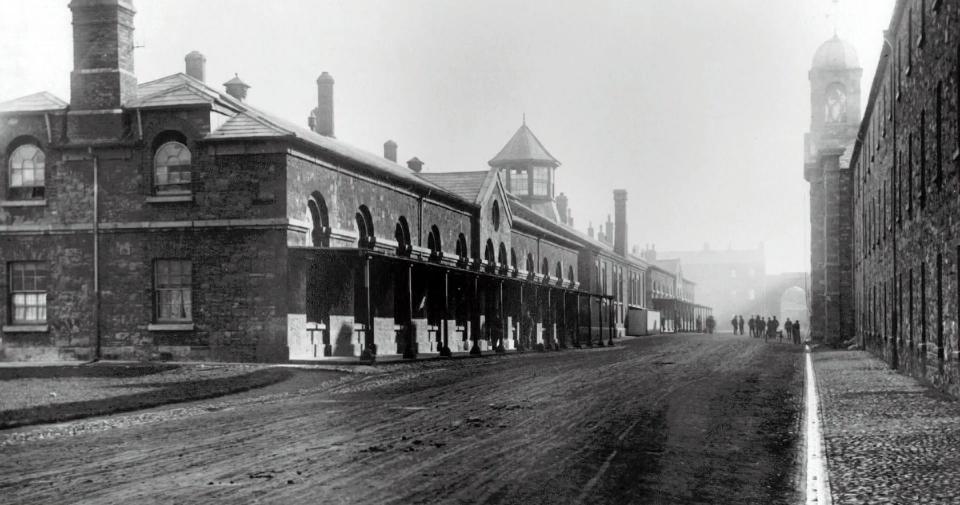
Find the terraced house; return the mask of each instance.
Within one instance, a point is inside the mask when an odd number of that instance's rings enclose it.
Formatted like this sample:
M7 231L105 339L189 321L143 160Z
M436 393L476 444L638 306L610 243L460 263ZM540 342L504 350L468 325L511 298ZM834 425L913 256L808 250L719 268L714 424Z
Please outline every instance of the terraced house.
M627 253L627 192L614 191L616 239L609 244L575 230L565 197L554 195L559 164L525 123L481 172L427 172L418 158L398 165L395 142L385 142L383 156L371 154L334 138L333 78L324 72L317 81L318 102L304 127L251 107L246 99L249 86L235 75L222 92L206 83L204 55L187 54L185 72L142 84L136 80L133 57L134 6L131 0L72 0L75 56L69 103L44 92L0 104L0 149L4 171L0 204L0 260L7 271L0 281L3 360L32 360L108 358L249 361L312 361L327 357L442 354L611 344L613 338L650 331L648 263ZM695 305L691 296L678 301L686 313L706 316L710 309Z
M899 0L884 39L884 45L851 158L852 206L849 223L853 231L852 254L856 312L850 316L858 337L867 348L884 357L891 364L957 395L960 343L958 301L960 294L960 233L956 218L960 213L960 115L957 110L960 103L960 3L955 0Z

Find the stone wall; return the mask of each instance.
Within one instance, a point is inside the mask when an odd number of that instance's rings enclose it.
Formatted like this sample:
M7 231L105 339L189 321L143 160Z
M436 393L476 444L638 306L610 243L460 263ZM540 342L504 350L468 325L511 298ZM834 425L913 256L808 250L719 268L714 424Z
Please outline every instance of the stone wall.
M956 218L960 213L958 159L960 155L960 126L958 122L958 97L960 93L960 48L955 34L960 18L960 2L953 0L901 0L897 6L888 36L891 43L885 50L870 97L853 163L853 209L856 316L856 334L863 344L893 365L955 394L960 393L958 314L958 263L960 231Z

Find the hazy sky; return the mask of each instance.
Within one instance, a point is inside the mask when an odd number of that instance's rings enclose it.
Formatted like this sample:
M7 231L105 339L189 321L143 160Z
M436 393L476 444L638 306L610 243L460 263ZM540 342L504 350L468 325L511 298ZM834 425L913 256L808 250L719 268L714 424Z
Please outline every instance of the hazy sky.
M522 117L562 165L557 171L557 190L569 195L577 228L604 221L612 209L612 189L625 188L629 193L629 240L635 244L655 243L658 250L713 248L751 248L764 241L770 272L809 270L808 184L803 180L803 135L810 125L808 69L817 46L837 31L858 48L864 72L863 91L868 91L894 0L826 0L621 0L561 1L348 0L136 0L136 69L141 83L183 70L183 55L197 49L207 56L207 81L218 86L236 73L251 86L248 102L303 124L316 101L315 78L325 70L335 77L336 137L379 154L386 139L398 141L400 160L421 157L428 171L482 170L520 125ZM69 101L69 72L72 67L71 19L66 0L0 0L0 102L45 89Z

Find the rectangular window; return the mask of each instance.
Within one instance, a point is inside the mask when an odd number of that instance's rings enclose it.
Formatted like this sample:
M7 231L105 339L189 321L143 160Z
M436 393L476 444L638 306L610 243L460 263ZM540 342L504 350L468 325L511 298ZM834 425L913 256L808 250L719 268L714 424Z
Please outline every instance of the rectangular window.
M533 168L533 194L539 196L549 196L549 168Z
M944 177L943 170L942 141L942 95L943 85L941 80L937 85L936 108L935 142L936 154L935 163L936 161L937 184L938 188L942 190Z
M943 338L943 290L942 267L942 254L938 254L936 270L937 278L937 335L938 357L941 361L944 359Z
M529 189L527 175L526 171L521 170L511 169L510 172L510 189L513 194L518 195L527 195Z
M169 259L155 260L155 305L156 322L187 322L192 321L192 264L190 260Z
M9 264L10 282L10 301L11 323L15 325L20 324L36 324L45 323L47 319L47 286L49 277L46 264L42 262L13 262Z
M921 262L921 273L920 296L921 301L920 310L921 341L921 343L926 344L927 340L926 309L926 273L925 262Z
M907 161L909 174L908 183L908 193L909 197L908 202L908 219L913 219L913 202L915 197L914 188L915 171L913 161L913 136L911 133L908 137L908 150Z
M909 345L912 349L914 340L914 280L913 269L911 268L909 272L909 280L908 315L908 327Z
M926 161L925 114L925 110L921 110L919 136L919 160L918 160L920 176L920 208L925 209L927 189L926 184L927 180L926 175Z

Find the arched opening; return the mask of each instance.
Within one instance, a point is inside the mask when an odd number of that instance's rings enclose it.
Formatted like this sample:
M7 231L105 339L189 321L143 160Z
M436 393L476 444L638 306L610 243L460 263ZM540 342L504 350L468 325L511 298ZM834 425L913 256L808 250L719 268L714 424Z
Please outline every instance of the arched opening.
M325 200L319 192L313 192L308 202L308 207L312 222L311 239L313 247L328 247L331 230L329 224L329 215Z
M427 242L428 248L430 251L430 259L434 261L438 261L442 259L443 255L442 250L441 239L439 230L437 226L433 225L428 233Z
M408 222L404 216L400 216L396 224L394 237L397 244L396 254L399 256L409 256L412 250L412 246L410 240L410 235Z
M555 266L555 277L558 281L563 279L563 275L562 266L560 261L557 261L557 262Z
M509 265L508 261L507 250L504 243L502 241L499 246L498 257L498 263L501 270L506 271Z
M160 133L153 140L152 147L154 154L153 181L154 194L186 194L192 192L192 155L187 145L187 138L179 131L169 130Z
M517 257L515 249L511 248L510 253L510 266L514 274L516 274L518 270Z
M455 252L457 256L459 265L465 264L468 260L469 253L465 236L463 233L459 233L456 244L456 248Z
M492 208L491 217L493 226L495 231L499 231L501 216L499 202L495 200L493 203Z
M571 265L569 266L568 267L568 273L567 278L571 283L575 282L574 275L574 270L572 265Z
M356 221L358 236L358 246L362 248L373 248L375 244L375 237L371 214L367 206L361 204L355 217Z
M807 302L805 289L795 286L784 291L780 298L780 319L781 323L785 322L788 318L792 321L801 321L801 331L805 331L808 327L809 321Z
M550 268L549 260L545 257L542 261L541 269L541 273L545 278L549 278Z
M20 137L8 146L8 160L7 199L15 200L43 199L45 194L45 154L39 142L34 137Z
M531 276L535 274L535 263L532 254L528 252L526 263L526 269L527 273Z
M486 261L488 270L493 270L496 266L496 254L494 246L492 240L488 239L486 245L484 255L484 260Z

